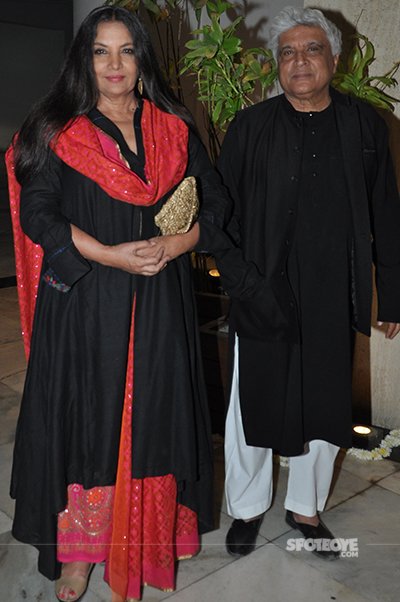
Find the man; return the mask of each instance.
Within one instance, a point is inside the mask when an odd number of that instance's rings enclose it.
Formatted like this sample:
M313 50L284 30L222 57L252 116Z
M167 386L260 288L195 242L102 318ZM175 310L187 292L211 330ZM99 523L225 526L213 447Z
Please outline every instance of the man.
M233 378L226 427L226 492L228 512L235 519L227 535L227 550L234 555L245 555L253 550L263 514L270 507L272 492L272 449L290 457L288 487L285 502L287 523L308 538L330 539L334 537L319 517L329 492L337 451L351 445L351 367L354 330L370 334L372 284L371 261L375 259L379 305L378 319L386 324L386 338L393 339L400 329L400 205L383 121L369 105L330 89L341 49L341 33L319 10L286 8L274 19L271 42L276 55L283 94L240 112L229 128L221 152L219 168L233 202L233 214L228 230L237 248L216 254L224 285L232 299L231 332L235 333ZM325 548L317 553L324 558L338 557L338 553Z

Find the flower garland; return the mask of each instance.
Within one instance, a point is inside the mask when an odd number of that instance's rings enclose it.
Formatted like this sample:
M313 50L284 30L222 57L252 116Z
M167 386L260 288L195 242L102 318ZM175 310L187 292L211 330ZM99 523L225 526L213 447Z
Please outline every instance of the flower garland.
M368 461L372 460L377 461L390 457L393 448L400 446L400 429L396 429L390 431L382 440L379 446L371 450L365 450L353 447L347 450L347 454L354 456L361 460ZM289 458L280 455L279 462L281 467L287 467L289 464Z
M390 431L382 440L379 446L371 450L366 450L355 448L351 448L347 450L347 455L352 455L356 457L361 460L372 460L376 461L381 460L390 456L393 448L400 446L400 429L396 429Z

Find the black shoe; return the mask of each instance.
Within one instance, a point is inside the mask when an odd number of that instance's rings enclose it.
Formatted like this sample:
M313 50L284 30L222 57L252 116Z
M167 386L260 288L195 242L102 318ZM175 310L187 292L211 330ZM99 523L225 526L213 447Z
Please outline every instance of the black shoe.
M263 517L262 517L246 522L241 519L235 519L232 524L226 536L226 548L229 553L234 556L244 556L250 554L255 549L255 545L258 533Z
M315 526L304 523L297 522L294 518L293 511L287 510L285 519L288 525L295 529L300 530L305 539L318 540L334 540L335 538L333 535L320 519L318 526ZM321 558L332 560L336 559L340 557L340 551L331 549L323 549L322 543L320 546L312 550L314 554Z

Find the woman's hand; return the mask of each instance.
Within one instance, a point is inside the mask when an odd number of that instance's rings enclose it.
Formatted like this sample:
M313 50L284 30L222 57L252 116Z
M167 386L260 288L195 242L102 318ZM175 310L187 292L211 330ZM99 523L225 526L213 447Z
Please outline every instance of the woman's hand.
M95 261L103 265L123 270L133 274L138 274L146 276L152 276L158 273L165 267L167 260L165 256L164 250L152 242L147 240L123 243L115 245L104 245L95 238L71 224L72 237L74 244L82 256L89 260Z
M168 262L185 253L192 250L198 242L200 233L199 224L195 223L193 227L186 234L166 235L152 238L148 241L153 245L155 249L163 251L163 259ZM139 254L144 256L148 250L144 249L139 251Z
M107 247L104 252L102 263L111 267L118 268L133 274L148 276L152 276L158 273L165 267L168 260L165 256L164 249L157 246L150 241L140 241L123 243Z
M71 227L73 241L78 250L86 259L95 261L104 265L126 271L133 274L152 276L158 273L166 266L168 262L189 251L195 246L199 238L200 230L197 222L188 233L169 236L161 236L146 240L122 243L115 245L104 245L94 238L73 225Z

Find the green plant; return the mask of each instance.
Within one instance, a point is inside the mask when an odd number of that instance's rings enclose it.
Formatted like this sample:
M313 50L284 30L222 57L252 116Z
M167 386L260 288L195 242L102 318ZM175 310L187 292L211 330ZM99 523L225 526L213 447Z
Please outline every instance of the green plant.
M245 50L236 30L244 17L238 17L226 28L221 27L221 18L234 4L224 0L206 1L195 2L198 11L205 7L211 23L202 26L191 32L195 38L186 43L187 52L183 58L182 74L189 72L197 78L198 98L206 108L211 126L215 128L217 139L220 132L224 131L238 110L264 98L267 90L276 79L276 66L270 50L263 48L253 48Z
M366 101L379 108L394 111L394 104L400 100L387 94L384 90L395 86L397 82L394 76L399 68L400 61L396 62L390 70L383 76L369 76L369 70L370 66L375 60L375 48L371 41L364 35L358 34L354 36L356 40L355 44L350 52L346 66L341 62L332 82L333 86L340 91L354 95Z

